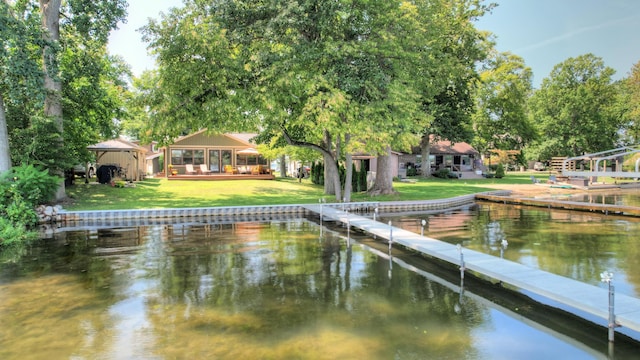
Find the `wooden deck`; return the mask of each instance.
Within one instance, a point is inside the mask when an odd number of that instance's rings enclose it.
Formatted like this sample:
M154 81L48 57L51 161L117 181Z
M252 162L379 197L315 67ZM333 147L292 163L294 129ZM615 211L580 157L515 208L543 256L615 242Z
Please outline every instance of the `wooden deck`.
M274 180L276 177L272 174L232 174L223 173L219 174L215 174L199 175L201 174L189 175L181 174L169 176L166 178L171 181L176 180L197 180L208 181L231 180Z
M464 256L464 268L490 278L546 298L567 307L584 312L577 315L593 321L585 315L599 319L599 325L608 327L608 290L602 287L598 287L493 256L467 249L462 249ZM392 232L392 242L427 255L447 262L456 266L460 266L460 250L454 245L373 220L369 218L348 213L326 205L302 205L303 207L328 219L344 223L349 226L358 228L378 237L388 240ZM616 324L640 333L640 299L622 294L615 294L615 302Z

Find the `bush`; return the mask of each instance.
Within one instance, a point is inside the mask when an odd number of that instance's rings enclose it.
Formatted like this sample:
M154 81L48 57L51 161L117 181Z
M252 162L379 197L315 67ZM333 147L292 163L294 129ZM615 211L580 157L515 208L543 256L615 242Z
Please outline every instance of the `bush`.
M503 178L505 174L505 170L503 165L502 164L498 164L498 165L496 168L495 175L494 173L495 178Z
M61 179L57 177L49 175L47 171L39 169L31 165L21 165L10 169L0 177L0 190L5 189L9 186L13 186L22 196L22 198L32 206L45 203L52 200L58 188Z
M36 239L38 235L35 231L28 231L24 225L20 224L15 224L8 219L4 218L0 218L0 247L5 248L19 245L24 244Z
M33 205L27 202L24 198L23 194L19 193L15 187L9 187L3 196L3 206L0 210L0 215L1 215L14 224L28 227L36 225L38 221L37 215Z
M11 169L0 176L0 246L4 248L28 241L37 236L37 233L27 230L28 227L36 225L38 220L34 206L50 201L53 197L58 187L60 179L50 175L46 171L40 170L30 165L22 165Z
M446 168L442 168L444 169L440 169L435 172L434 175L436 177L445 179L450 178L450 170Z

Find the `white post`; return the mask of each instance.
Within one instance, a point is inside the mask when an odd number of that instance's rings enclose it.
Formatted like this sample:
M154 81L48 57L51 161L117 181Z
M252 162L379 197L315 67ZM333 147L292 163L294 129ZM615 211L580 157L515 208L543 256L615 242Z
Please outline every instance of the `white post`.
M609 312L608 325L608 341L613 344L616 324L615 322L614 299L614 287L612 283L613 277L613 273L606 271L600 274L602 282L606 282L608 284L609 292L609 301L608 308Z
M391 253L393 240L393 230L392 223L390 220L388 223L390 232L388 246L389 244L389 253Z
M464 260L463 249L461 245L462 244L457 244L457 246L456 246L459 252L460 256L460 273L461 279L464 279L465 265Z
M422 225L421 230L421 236L424 236L424 228L426 224L426 220L423 219L421 222Z
M508 245L508 243L506 239L503 239L501 242L500 253L500 257L503 258L504 252L506 249Z

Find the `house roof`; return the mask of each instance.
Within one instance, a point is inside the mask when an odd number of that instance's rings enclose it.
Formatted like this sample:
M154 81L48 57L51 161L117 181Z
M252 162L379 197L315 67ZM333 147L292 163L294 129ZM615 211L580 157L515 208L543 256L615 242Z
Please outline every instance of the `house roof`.
M123 139L118 138L104 141L97 144L88 146L87 149L93 151L110 151L114 152L119 151L135 151L143 153L148 152L145 148Z
M228 137L245 144L248 146L255 146L255 143L250 140L259 134L253 133L223 133L219 135ZM203 133L209 130L206 129L202 129L198 131L184 136L179 137L173 141L174 144Z
M453 144L447 140L441 140L430 145L430 154L437 154L472 155L476 155L480 153L466 142L458 142Z
M434 141L433 134L430 138L430 151L429 151L431 155L473 155L478 156L479 152L476 150L469 144L465 142L457 142L452 145L451 141L445 140ZM421 150L420 146L413 146L411 153L414 154L420 154Z

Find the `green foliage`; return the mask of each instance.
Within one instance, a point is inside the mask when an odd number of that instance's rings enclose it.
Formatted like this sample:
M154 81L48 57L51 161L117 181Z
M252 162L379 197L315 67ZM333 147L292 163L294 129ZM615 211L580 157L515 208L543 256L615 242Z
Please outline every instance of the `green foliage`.
M446 168L443 168L438 170L433 174L435 177L445 179L450 178L450 170Z
M498 164L496 168L496 170L494 176L499 179L503 178L505 174L505 170L503 164Z
M529 104L540 138L529 148L528 155L533 159L549 159L554 156L576 156L585 153L593 153L614 148L619 138L622 116L612 110L617 99L616 88L612 82L613 69L605 66L602 59L591 54L573 57L555 66L549 77L544 79L540 89L536 91Z
M319 185L324 185L324 166L322 162L313 162L311 168L311 179L312 183Z
M358 172L356 168L355 163L352 163L352 173L351 186L352 192L358 192Z
M358 186L357 191L360 192L364 192L368 190L367 187L367 172L365 168L363 164L362 163L363 166L361 166L361 171L358 172Z
M8 172L3 173L0 177L0 186L5 189L11 188L15 188L16 192L32 207L39 204L43 204L52 200L59 185L61 179L57 177L49 175L47 172L32 165L22 165L11 168Z
M37 224L38 218L33 206L26 200L24 196L15 186L12 185L0 190L3 192L2 197L2 209L0 209L0 214L13 224L25 226L32 226Z
M38 235L36 232L27 230L24 224L11 222L11 220L0 216L0 247L4 253L8 247L16 247L36 239Z
M509 53L502 53L494 56L489 62L488 68L481 73L481 80L476 91L476 107L473 119L475 134L473 146L482 153L491 149L514 150L522 148L535 139L536 133L527 113L527 102L532 91L532 70L526 66L523 59Z

